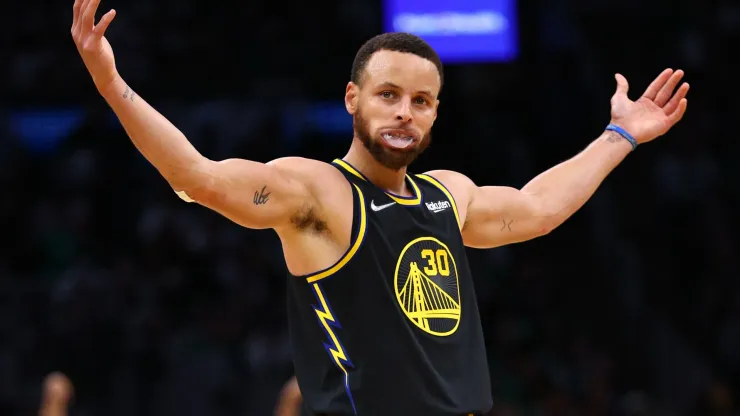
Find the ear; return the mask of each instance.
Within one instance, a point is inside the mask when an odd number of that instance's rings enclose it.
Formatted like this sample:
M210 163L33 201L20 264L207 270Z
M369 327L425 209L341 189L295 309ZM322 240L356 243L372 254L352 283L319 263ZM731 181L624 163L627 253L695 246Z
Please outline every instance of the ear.
M440 104L440 100L436 100L434 107L434 120L435 122L437 117L439 105Z
M357 109L357 105L359 97L359 87L355 84L352 81L347 84L345 95L345 105L347 110L349 114L353 115Z

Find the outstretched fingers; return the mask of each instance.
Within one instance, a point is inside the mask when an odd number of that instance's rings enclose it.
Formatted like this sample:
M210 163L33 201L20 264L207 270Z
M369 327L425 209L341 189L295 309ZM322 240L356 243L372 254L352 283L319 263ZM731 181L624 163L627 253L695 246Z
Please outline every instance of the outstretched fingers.
M688 102L686 98L681 98L678 102L677 107L674 112L669 114L668 117L671 126L672 126L679 122L683 117L686 111Z
M684 76L684 72L681 70L676 70L671 76L668 80L659 91L657 95L654 100L655 104L660 107L664 107L674 93L676 87Z
M115 9L112 9L104 15L94 29L94 32L98 38L102 38L104 36L105 32L110 24L113 20L116 14Z
M79 21L79 17L81 8L83 3L83 0L75 0L73 6L73 26Z
M671 77L673 73L673 69L666 69L652 82L644 92L643 97L654 101L658 94Z
M85 0L75 0L73 7L73 19L71 31L74 38L80 31L81 26L80 24L82 12Z
M73 22L71 31L73 37L79 48L84 47L88 43L87 39L91 39L90 34L93 34L92 39L101 39L104 35L108 27L116 15L116 10L109 10L100 20L96 26L95 21L95 16L101 0L75 0L73 7Z
M679 88L673 96L663 108L663 110L666 115L670 115L674 113L679 106L681 100L685 98L688 92L690 87L688 83L684 82Z
M84 33L94 30L94 22L95 16L100 0L85 0L82 10L82 17L81 21L83 34Z

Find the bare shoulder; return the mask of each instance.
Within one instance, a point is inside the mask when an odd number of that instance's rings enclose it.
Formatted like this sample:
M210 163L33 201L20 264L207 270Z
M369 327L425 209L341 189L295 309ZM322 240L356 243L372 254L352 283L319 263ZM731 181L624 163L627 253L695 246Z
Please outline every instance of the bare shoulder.
M461 187L465 188L468 187L475 186L474 182L464 174L455 171L447 170L435 170L431 171L425 172L425 174L434 178L441 182L447 187Z
M298 175L303 178L310 181L316 176L326 175L328 171L334 171L338 173L338 171L329 164L325 162L313 159L298 157L282 157L269 162L266 164L275 167L286 173Z
M449 170L434 170L424 173L427 175L437 180L448 189L455 199L458 205L464 205L470 200L473 190L476 186L474 182L464 174Z
M474 191L476 187L475 183L465 175L451 170L435 170L424 173L427 175L439 181L451 194L457 207L460 217L461 223L465 224L467 217L468 207L473 196Z
M319 191L336 186L345 181L344 176L335 168L331 164L321 161L313 159L298 157L283 157L268 162L267 165L273 166L289 177L302 181L310 190ZM316 196L321 199L320 191Z

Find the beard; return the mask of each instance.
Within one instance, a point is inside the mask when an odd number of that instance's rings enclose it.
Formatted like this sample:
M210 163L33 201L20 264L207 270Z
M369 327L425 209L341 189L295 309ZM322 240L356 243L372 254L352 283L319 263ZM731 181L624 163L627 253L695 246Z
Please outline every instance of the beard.
M375 160L383 166L394 171L397 171L410 165L420 154L424 152L431 142L431 132L426 134L419 143L407 149L392 150L386 147L381 142L382 138L373 138L370 133L369 128L369 124L362 115L359 107L353 116L353 125L355 134L360 140Z

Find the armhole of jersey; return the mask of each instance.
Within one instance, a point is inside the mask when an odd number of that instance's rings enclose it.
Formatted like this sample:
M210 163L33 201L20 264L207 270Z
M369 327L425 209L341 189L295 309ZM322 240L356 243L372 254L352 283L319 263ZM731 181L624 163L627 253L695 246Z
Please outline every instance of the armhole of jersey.
M458 209L454 198L447 188L439 181L435 178L427 174L417 174L416 176L428 182L440 190L447 198L450 202L459 228L462 232L462 224L460 220Z
M367 227L367 220L365 200L364 195L360 187L347 178L352 190L353 198L353 219L352 232L349 246L346 252L331 266L325 269L303 276L309 283L314 283L335 274L345 266L359 250L365 238Z

